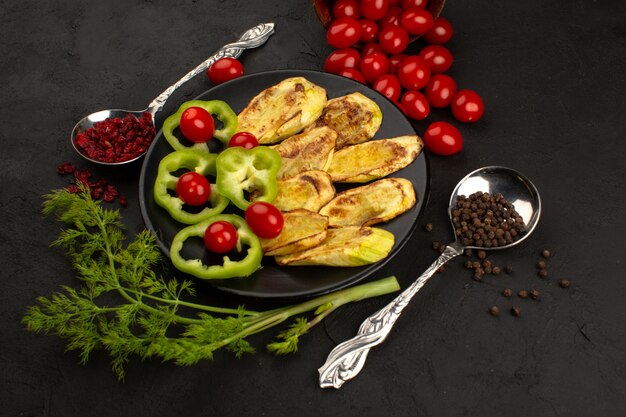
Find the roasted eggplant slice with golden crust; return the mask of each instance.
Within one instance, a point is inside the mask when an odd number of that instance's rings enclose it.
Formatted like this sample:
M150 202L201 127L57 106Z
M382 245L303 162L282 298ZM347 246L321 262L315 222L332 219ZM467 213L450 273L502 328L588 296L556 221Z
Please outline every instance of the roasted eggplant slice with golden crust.
M346 146L365 142L374 137L382 122L382 112L379 106L372 100L360 93L356 92L347 95L331 99L327 103L319 119L315 122L314 127L327 126L336 131L338 135L336 143L336 149L340 149Z
M294 210L287 212L283 212L284 224L282 231L276 238L268 239L260 239L264 254L268 256L281 255L286 255L304 250L318 245L325 239L328 225L328 220L326 217L314 212L306 210Z
M326 90L302 77L292 77L264 90L252 99L244 110L238 116L238 130L253 133L261 144L275 143L300 132L319 118L327 102Z
M384 177L405 167L415 160L423 148L423 142L418 136L412 135L387 139L375 140L360 144L349 146L335 152L328 171L332 178L333 182L358 183L367 182Z
M347 190L337 194L329 203L322 207L319 213L328 217L330 227L349 226L367 226L388 221L409 210L416 203L416 195L412 184L409 180L402 178L385 178L369 184Z
M383 229L364 226L363 227L349 226L345 227L328 229L326 237L319 245L293 254L275 257L276 262L280 265L322 265L338 267L352 267L365 265L377 262L385 258L394 246L395 238L393 234Z
M337 135L335 131L327 127L323 126L314 128L303 133L295 135L272 147L278 151L282 159L282 164L278 174L278 178L290 177L305 171L316 170L321 170L325 171L330 165L334 151Z
M316 212L327 203L335 196L335 189L329 174L325 171L314 170L303 172L295 176L278 180L278 194L272 203L282 211L288 211L298 209L304 209Z

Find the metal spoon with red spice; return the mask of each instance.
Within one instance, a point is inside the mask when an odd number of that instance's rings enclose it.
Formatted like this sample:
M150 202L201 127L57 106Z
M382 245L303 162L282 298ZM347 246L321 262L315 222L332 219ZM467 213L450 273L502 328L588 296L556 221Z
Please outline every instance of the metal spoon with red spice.
M244 50L261 46L274 32L274 23L262 23L246 31L236 42L225 45L214 54L188 73L153 100L145 110L133 111L118 109L103 110L91 114L78 121L71 133L71 143L75 150L88 161L104 165L119 165L129 163L140 159L147 151L156 134L154 121L156 113L161 110L167 100L176 89L198 74L205 71L216 61L225 57L238 58Z

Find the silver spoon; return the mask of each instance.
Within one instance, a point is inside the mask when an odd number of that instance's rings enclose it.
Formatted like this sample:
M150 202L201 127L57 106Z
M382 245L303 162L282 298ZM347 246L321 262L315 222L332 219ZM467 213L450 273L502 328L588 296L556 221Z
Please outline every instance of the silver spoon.
M118 109L112 109L99 111L91 114L78 121L74 127L71 134L71 143L75 150L83 157L91 162L104 165L120 165L129 163L135 161L143 156L143 153L132 159L121 162L106 162L93 159L84 154L75 143L75 138L77 134L90 128L97 122L102 121L108 118L123 118L130 113L139 119L145 113L149 114L154 125L156 113L162 109L165 103L174 91L186 82L198 74L205 71L217 60L226 57L230 57L237 58L242 54L243 50L258 47L265 43L270 36L274 33L274 23L262 23L244 32L237 42L231 43L224 46L215 53L168 88L151 102L145 110L133 111Z
M473 246L464 246L457 240L450 244L433 264L410 286L386 306L366 319L360 327L357 336L338 345L331 351L324 365L319 370L321 388L331 387L339 388L348 380L354 378L364 366L369 350L384 341L403 310L414 296L436 272L442 266L451 259L463 253L464 249L507 249L527 239L538 223L541 211L541 201L537 189L529 180L516 170L500 166L489 166L473 171L459 182L452 193L449 205L449 213L452 222L452 212L459 196L463 195L467 196L479 191L494 194L501 193L507 201L513 204L525 223L526 233L517 240L509 244L490 248Z

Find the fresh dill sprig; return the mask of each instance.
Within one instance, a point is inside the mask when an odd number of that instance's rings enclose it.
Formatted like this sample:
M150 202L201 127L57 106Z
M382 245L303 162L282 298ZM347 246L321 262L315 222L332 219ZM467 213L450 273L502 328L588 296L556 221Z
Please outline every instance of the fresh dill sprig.
M113 372L122 381L125 376L125 366L133 356L144 358L156 358L187 366L212 357L216 349L225 348L239 357L255 350L245 338L278 325L291 317L313 311L311 320L298 316L292 325L277 335L277 340L266 347L276 355L297 352L299 339L324 318L343 304L396 291L400 288L394 276L342 290L297 304L264 312L250 311L243 307L227 308L195 303L182 298L195 296L192 282L161 278L156 272L157 266L164 261L153 234L146 230L140 232L127 244L125 230L119 210L105 209L91 197L84 186L79 194L57 189L44 197L43 214L55 217L67 226L52 244L66 250L80 281L76 287L65 286L50 296L37 298L35 305L28 307L22 322L29 331L56 335L67 340L67 349L77 351L82 364L87 363L93 350L105 350L110 357ZM195 310L194 314L182 315L179 310L182 306L187 310Z

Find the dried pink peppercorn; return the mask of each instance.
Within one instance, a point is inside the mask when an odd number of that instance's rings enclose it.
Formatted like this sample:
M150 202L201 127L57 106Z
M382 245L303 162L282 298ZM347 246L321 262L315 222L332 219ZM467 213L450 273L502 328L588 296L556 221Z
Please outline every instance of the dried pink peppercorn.
M92 127L77 134L74 140L77 147L82 153L92 159L103 162L112 163L128 161L136 158L146 152L156 134L155 128L150 113L144 112L140 119L128 113L124 118L109 118L95 123Z

